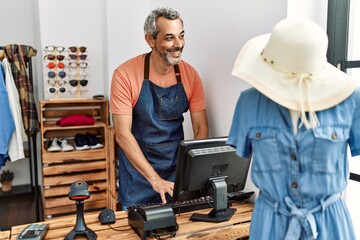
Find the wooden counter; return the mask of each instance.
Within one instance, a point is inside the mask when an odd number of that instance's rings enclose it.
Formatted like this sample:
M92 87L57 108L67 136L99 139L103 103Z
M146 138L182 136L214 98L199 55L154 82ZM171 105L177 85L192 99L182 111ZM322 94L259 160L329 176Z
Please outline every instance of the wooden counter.
M10 230L6 230L8 231L0 231L0 239L2 240L6 240L10 239L10 232L11 234Z
M188 221L193 212L184 213L176 215L179 228L174 239L219 239L223 240L230 239L235 239L249 236L249 229L253 208L253 204L243 202L245 203L233 203L232 207L237 209L237 211L229 221L218 223L198 222ZM116 219L116 223L110 225L117 230L110 229L109 225L101 225L98 219L98 213L93 213L85 214L85 222L87 226L97 234L97 239L115 239L138 240L141 238L128 226L127 211L115 211ZM76 216L74 215L70 217L58 218L46 221L49 225L49 229L46 235L45 239L63 239L74 227L76 220ZM15 240L18 235L28 224L11 227L11 239ZM209 209L195 211L198 213L207 213L211 210ZM86 239L86 237L78 236L75 239Z

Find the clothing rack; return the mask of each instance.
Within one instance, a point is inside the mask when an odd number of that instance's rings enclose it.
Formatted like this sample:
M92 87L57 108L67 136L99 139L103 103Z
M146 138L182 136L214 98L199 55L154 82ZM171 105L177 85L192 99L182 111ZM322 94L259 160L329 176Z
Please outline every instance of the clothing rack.
M37 152L37 142L36 144L37 133L34 133L29 136L28 134L28 143L29 155L30 173L31 191L34 195L35 204L36 208L36 220L37 222L41 221L40 216L40 203L38 179L38 173ZM29 79L32 86L33 84L32 60L31 57L30 59L29 57L28 65L28 69ZM0 50L5 50L5 46L0 46Z

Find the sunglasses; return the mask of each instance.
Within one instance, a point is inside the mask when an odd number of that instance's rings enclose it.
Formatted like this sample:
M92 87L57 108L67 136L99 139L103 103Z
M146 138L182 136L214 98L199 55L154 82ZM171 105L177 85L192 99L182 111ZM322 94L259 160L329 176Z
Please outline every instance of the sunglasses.
M65 64L62 62L57 63L57 64L53 62L49 62L47 65L48 68L51 69L52 69L56 67L63 69L65 68Z
M75 87L79 85L79 84L84 87L87 86L88 82L89 81L85 79L79 80L78 80L73 79L69 81L69 84L73 87Z
M47 57L48 60L54 60L56 59L60 61L64 60L65 56L63 55L59 55L49 54L44 56L44 61Z
M87 56L86 54L79 54L81 55L73 54L69 54L69 58L72 60L80 59L81 60L86 60Z
M53 71L49 71L48 73L48 77L51 78L55 78L57 74L60 78L65 78L66 76L66 72L62 71L61 71L57 73L56 73Z
M71 52L76 53L74 52L81 51L79 52L84 53L86 51L87 47L83 46L79 47L78 47L73 46L68 48Z
M46 46L44 50L47 52L54 52L56 51L60 53L65 50L65 47L59 46L48 45L50 46Z
M58 84L60 86L62 86L66 84L66 80L58 80L50 79L47 81L49 85L53 86L53 87Z
M73 62L69 62L68 67L69 65L69 69L76 69L78 67L84 70L85 69L87 68L88 64L89 63L83 62L79 63Z
M67 91L66 87L60 86L62 87L49 87L48 90L49 93L54 94L57 92L64 93Z

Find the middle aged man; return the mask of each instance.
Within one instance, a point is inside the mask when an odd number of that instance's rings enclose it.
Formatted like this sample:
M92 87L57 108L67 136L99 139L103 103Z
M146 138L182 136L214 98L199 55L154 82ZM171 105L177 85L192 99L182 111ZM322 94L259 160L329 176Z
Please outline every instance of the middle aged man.
M150 53L139 55L125 62L115 69L112 80L111 89L110 112L112 113L116 134L116 140L120 147L119 182L120 186L118 200L122 203L123 209L141 203L166 202L168 195L172 196L173 192L177 152L179 142L184 139L183 124L184 119L183 114L189 109L195 138L208 138L208 126L204 93L201 79L194 68L180 58L185 42L183 21L177 11L169 8L159 8L152 11L147 18L144 25L145 39L152 50Z

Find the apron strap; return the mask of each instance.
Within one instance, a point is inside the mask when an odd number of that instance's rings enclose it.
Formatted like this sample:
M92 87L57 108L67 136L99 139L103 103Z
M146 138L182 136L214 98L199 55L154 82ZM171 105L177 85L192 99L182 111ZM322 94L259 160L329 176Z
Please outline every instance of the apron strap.
M148 79L149 81L149 76L150 56L151 52L147 53L145 57L144 72L144 79ZM181 76L180 72L179 67L178 65L174 65L175 75L176 75L177 83L181 83Z
M149 79L149 64L150 66L149 61L151 52L150 52L146 54L145 58L144 73L144 79Z
M181 77L179 67L178 65L174 65L175 72L176 78L178 83L181 83Z

